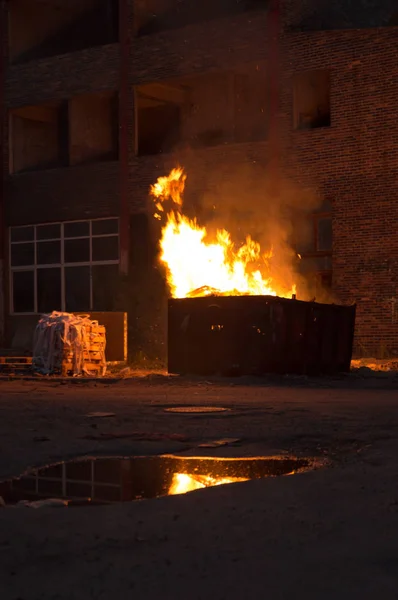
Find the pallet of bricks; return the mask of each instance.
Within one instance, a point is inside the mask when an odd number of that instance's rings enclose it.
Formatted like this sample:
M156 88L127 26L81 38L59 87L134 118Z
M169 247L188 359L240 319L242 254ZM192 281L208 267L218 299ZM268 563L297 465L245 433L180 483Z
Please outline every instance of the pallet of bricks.
M104 375L106 371L105 349L106 345L106 329L96 321L91 320L87 315L76 315L65 313L54 312L42 317L36 327L34 345L33 366L34 370L42 374L69 376L94 376L99 377Z

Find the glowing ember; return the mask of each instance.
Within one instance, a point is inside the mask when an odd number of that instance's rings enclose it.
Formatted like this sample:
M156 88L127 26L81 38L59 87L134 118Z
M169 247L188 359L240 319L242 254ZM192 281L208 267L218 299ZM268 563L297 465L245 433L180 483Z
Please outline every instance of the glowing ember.
M182 168L174 168L167 177L160 177L150 189L156 208L155 218L161 220L166 219L166 223L162 229L160 259L166 266L168 283L173 297L179 298L212 295L268 295L290 297L297 292L294 285L290 290L281 283L276 282L269 274L269 262L273 255L272 251L262 252L259 244L248 236L244 244L236 248L228 231L219 229L212 240L208 238L208 234L205 228L200 226L195 219L190 219L182 213L183 198L186 176ZM173 206L166 215L164 202L169 202Z
M218 478L205 475L192 475L184 473L175 473L173 477L172 483L168 492L169 495L174 495L187 493L199 489L215 486L240 482L247 481L249 480L247 478L227 477L221 478L223 477Z

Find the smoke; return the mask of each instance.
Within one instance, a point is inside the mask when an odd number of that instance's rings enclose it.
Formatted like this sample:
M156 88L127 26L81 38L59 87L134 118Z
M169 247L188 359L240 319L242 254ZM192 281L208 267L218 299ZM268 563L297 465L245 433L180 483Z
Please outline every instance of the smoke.
M198 193L198 185L197 174L187 169L186 192L184 202L184 212L196 217L199 223L206 226L209 238L213 238L217 229L226 229L237 246L243 243L248 235L261 244L262 251L267 252L272 249L273 255L268 264L270 277L288 290L296 283L299 298L309 300L315 296L321 301L320 291L301 272L300 258L295 248L304 248L312 243L313 229L308 215L320 208L322 200L315 190L307 188L301 188L287 179L280 179L276 193L273 173L257 163L250 163L229 172L228 176L217 174L216 170L210 169L211 174L205 183L202 178L200 187L202 191ZM322 295L322 301L331 300L325 291Z

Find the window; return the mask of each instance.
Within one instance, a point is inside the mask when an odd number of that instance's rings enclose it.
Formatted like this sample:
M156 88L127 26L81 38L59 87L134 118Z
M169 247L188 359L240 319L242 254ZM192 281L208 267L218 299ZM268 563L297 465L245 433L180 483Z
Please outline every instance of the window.
M330 212L303 215L297 221L295 231L295 246L298 253L304 257L321 256L330 256L332 252L333 235L332 230L332 217Z
M114 92L100 92L75 96L62 102L53 102L40 105L26 106L10 110L10 173L16 173L29 170L38 170L110 160L117 160L119 136L118 123L118 95Z
M116 93L110 92L103 92L76 96L70 99L69 104L69 161L71 165L110 160L117 160L118 156L118 97Z
M137 118L137 155L151 155L166 152L170 152L181 139L181 125L183 109L186 99L185 90L179 86L174 86L167 84L159 84L155 83L136 87L135 91Z
M297 253L300 258L297 266L299 271L305 279L306 283L305 293L308 298L316 298L320 301L330 301L330 294L332 287L332 260L333 238L331 208L329 203L325 203L323 208L325 212L309 214L296 214L294 231L295 235L294 244Z
M41 105L21 107L10 111L10 172L15 173L23 171L53 168L68 164L68 102L58 103L54 102Z
M118 10L119 0L52 0L48 1L38 0L12 0L9 4L9 37L8 52L11 63L23 63L29 61L76 51L86 48L117 42L118 38Z
M70 312L112 310L114 295L118 279L119 249L119 224L116 218L16 227L10 228L10 267L11 313L43 313L55 310Z
M149 35L158 32L187 26L188 25L222 17L240 14L247 11L258 10L264 10L268 8L269 0L147 0L141 2L135 1L135 29L139 35Z
M322 252L331 253L332 249L332 218L328 215L316 215L314 218L315 240L315 252Z
M297 129L312 129L322 127L327 127L331 125L330 81L330 72L326 70L321 70L317 71L307 71L296 75L293 82L294 94L294 127Z

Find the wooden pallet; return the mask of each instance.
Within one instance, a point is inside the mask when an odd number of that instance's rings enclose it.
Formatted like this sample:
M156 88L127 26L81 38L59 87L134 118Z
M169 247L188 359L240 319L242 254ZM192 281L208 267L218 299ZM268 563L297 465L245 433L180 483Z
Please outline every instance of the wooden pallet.
M83 354L84 360L90 362L101 362L103 354L101 351L85 351ZM67 362L73 362L74 354L73 352L68 352L63 354L63 360Z
M98 374L102 374L103 365L99 363L85 362L84 367L87 372L92 373L96 376L98 376ZM62 362L62 376L66 376L73 371L74 367L74 362Z
M0 365L6 364L9 365L31 365L32 363L32 357L30 356L19 357L15 356L0 356Z

